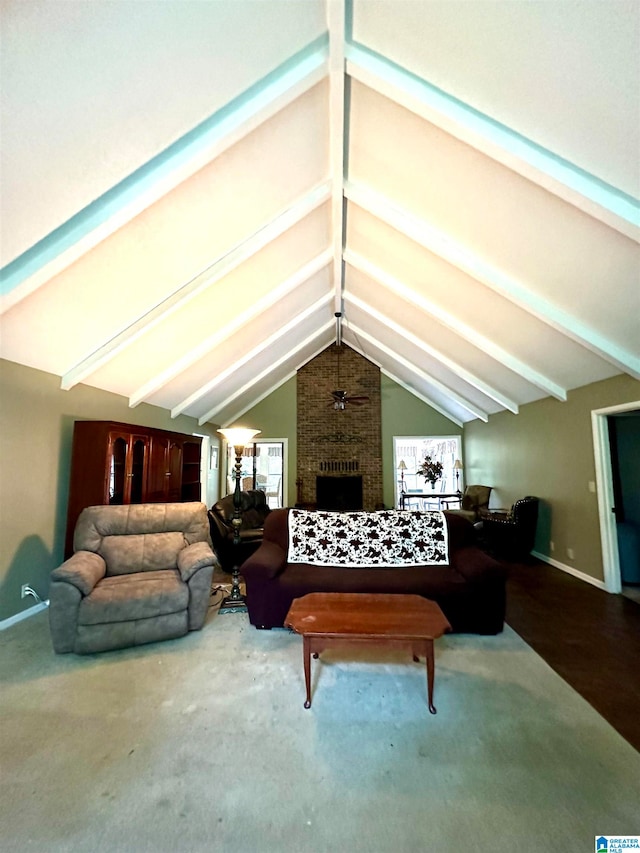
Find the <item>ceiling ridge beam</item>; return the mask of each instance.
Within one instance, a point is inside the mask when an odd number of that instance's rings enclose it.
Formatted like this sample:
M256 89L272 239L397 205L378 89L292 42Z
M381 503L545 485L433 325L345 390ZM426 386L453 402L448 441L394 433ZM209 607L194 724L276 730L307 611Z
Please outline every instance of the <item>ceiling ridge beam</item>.
M328 47L326 36L318 39L186 134L26 251L0 271L0 314L19 302L191 176L313 87L328 74Z
M262 341L236 361L193 392L171 409L171 418L176 418L205 395L247 363L253 360L261 353L280 340L310 316L333 298L333 293L328 293L323 296L298 314L275 332Z
M133 408L146 400L208 353L238 332L252 321L331 263L333 256L332 249L327 249L299 268L290 276L223 327L206 338L163 371L157 374L134 392L129 399L129 407Z
M388 290L410 303L420 308L440 323L536 387L559 400L567 401L567 390L523 361L507 351L435 303L351 250L346 250L344 256L345 261L382 285Z
M139 338L210 286L224 277L267 245L299 222L329 199L331 190L330 182L325 181L281 211L272 219L259 228L251 235L220 255L210 265L163 300L74 365L62 376L61 389L68 390L96 371Z
M353 323L349 323L348 327L356 337L361 337L380 350L394 362L404 367L425 383L451 399L478 419L488 423L488 413L468 400L462 395L452 389L444 383L426 373L409 360L400 355L373 336Z
M514 400L497 390L444 354L377 310L355 295L347 292L344 298L350 303L361 309L374 319L417 348L440 363L467 384L471 386L481 393L515 414L519 412L518 404Z
M330 329L334 327L334 320L326 321L326 323L305 339L275 361L234 392L199 419L199 426L208 421L259 382L282 365L288 361L299 352L306 347L315 339Z
M344 243L344 202L343 193L345 150L345 13L345 0L331 0L327 4L327 21L329 36L329 152L332 186L332 199L331 206L334 283L334 312L342 312L343 278L342 255Z
M345 195L349 200L474 279L544 323L613 365L636 378L640 378L640 358L620 346L545 298L537 296L522 284L486 262L450 236L421 218L397 205L387 197L367 187L347 180L345 184Z
M483 153L635 241L640 243L640 204L636 199L532 141L515 131L473 108L377 53L356 43L346 45L346 71L352 77Z

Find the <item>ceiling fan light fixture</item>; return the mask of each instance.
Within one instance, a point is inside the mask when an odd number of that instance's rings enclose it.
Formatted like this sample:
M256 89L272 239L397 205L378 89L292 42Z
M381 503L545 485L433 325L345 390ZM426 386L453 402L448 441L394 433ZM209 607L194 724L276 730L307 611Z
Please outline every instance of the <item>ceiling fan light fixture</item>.
M345 411L347 404L351 404L359 406L369 402L370 398L364 395L350 396L346 389L337 389L329 393L334 400L328 405L336 411ZM342 348L342 312L335 312L336 324L336 347L337 381L340 382L340 355Z

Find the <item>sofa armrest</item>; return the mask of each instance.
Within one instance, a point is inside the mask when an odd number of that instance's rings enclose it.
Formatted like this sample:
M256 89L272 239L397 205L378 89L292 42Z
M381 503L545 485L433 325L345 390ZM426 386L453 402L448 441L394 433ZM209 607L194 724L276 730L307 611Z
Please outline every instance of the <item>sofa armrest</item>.
M178 553L177 562L181 577L184 582L188 582L195 572L204 567L215 566L218 562L217 557L208 542L200 541L191 544L187 546Z
M85 596L89 595L96 585L106 575L106 562L101 556L93 552L80 550L76 552L60 566L53 570L51 577L51 582L65 582L74 586Z
M240 570L244 578L259 579L267 578L272 579L282 572L285 567L287 556L285 550L274 542L268 540L264 540L257 550L241 565Z
M451 567L470 583L481 582L488 579L493 580L505 580L507 574L505 566L476 546L467 546L459 549L450 555Z

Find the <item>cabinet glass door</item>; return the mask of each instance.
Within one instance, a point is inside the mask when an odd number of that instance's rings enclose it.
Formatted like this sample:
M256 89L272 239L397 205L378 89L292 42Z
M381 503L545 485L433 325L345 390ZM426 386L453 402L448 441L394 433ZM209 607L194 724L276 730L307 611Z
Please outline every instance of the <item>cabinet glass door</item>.
M182 444L177 442L170 441L167 454L168 474L166 488L166 500L171 501L180 501L181 495L182 467Z
M118 437L111 444L111 451L109 471L109 504L116 505L123 504L125 499L126 469L127 443L124 437Z
M143 438L137 437L133 439L132 454L132 464L130 480L131 480L130 503L140 503L144 502L145 496L145 485L144 481L146 461L147 441Z

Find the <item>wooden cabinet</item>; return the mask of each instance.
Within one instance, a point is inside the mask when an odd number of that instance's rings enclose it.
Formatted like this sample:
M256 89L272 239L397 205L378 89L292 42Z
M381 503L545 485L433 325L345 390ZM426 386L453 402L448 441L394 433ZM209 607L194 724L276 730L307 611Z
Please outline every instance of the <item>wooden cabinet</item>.
M74 429L65 549L65 559L73 553L73 534L78 516L83 508L93 505L193 501L201 500L200 466L201 438L157 429L106 421L76 421Z

